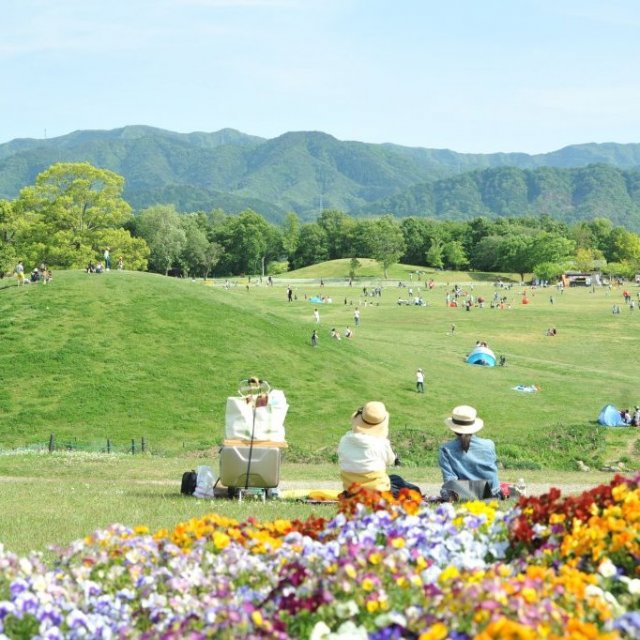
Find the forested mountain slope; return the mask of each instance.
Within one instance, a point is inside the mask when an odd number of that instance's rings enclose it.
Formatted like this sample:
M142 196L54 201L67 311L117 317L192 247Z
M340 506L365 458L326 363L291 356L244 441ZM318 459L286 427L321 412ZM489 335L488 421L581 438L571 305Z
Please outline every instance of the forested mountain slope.
M480 212L484 215L517 215L539 211L568 218L612 214L621 220L637 214L636 170L640 167L640 144L587 144L571 146L545 154L531 155L520 153L468 154L445 150L339 140L323 132L290 132L269 140L227 128L213 133L179 133L143 126L130 126L108 131L78 131L52 139L18 139L0 145L0 198L12 199L41 172L56 162L88 162L126 177L125 197L138 210L157 203L174 203L180 211L209 210L218 207L232 213L251 207L275 223L288 211L295 211L303 219L314 219L322 209L338 209L351 213L371 214L384 210L400 215L417 214L464 218ZM605 166L580 173L581 169L593 164Z

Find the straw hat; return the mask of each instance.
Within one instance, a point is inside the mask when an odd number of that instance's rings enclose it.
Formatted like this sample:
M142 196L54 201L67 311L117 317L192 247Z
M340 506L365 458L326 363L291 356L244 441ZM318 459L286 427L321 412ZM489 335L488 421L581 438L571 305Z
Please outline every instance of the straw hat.
M458 434L473 434L479 431L483 428L484 424L483 420L477 417L476 409L470 406L462 405L454 408L450 417L445 420L445 424L454 432Z
M378 401L372 401L367 403L352 414L351 420L353 432L365 434L383 438L388 436L388 431L389 415L384 404Z

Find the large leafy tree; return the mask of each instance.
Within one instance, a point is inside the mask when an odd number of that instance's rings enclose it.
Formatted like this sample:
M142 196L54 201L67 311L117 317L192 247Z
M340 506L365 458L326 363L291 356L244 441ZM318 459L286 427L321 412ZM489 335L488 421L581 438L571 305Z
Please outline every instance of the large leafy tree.
M37 176L35 184L24 188L14 203L15 212L26 222L27 230L17 234L24 240L27 235L31 244L38 247L38 259L62 267L80 267L99 256L105 247L105 231L122 227L132 216L131 207L123 198L124 178L113 172L95 167L86 163L57 163ZM111 246L111 253L115 255L122 252L122 246Z
M324 210L318 218L317 223L322 227L325 232L327 240L327 246L329 253L329 259L336 259L346 257L352 253L351 249L353 242L354 227L355 223L353 219L342 211L334 210Z
M383 266L384 273L384 277L387 278L389 267L398 262L405 251L406 246L402 231L400 227L390 214L372 222L369 228L368 242L370 249L370 255Z
M447 264L455 270L461 269L469 264L469 262L462 242L458 240L452 240L444 245L443 252Z
M262 216L252 210L248 209L235 216L230 216L220 228L216 229L215 236L215 241L223 247L224 253L221 263L226 272L234 274L256 274L261 272L263 260L269 254L269 241L275 239L271 227Z
M181 218L173 205L155 205L142 211L136 221L136 230L148 243L150 250L150 263L152 268L167 275L177 262L187 243L187 237L182 225Z
M282 242L283 248L289 258L290 262L296 251L298 245L300 234L300 222L298 216L293 212L288 212L285 218L282 234Z
M179 262L185 275L194 275L198 273L203 273L206 271L207 253L210 244L206 234L206 228L200 224L198 214L189 214L181 216L182 227L185 233L185 244L179 258Z
M4 200L0 200L0 278L3 278L5 274L13 269L18 259L16 254L15 245L15 236L13 208L11 202Z
M328 243L325 230L318 223L314 222L301 225L298 245L293 260L293 267L297 269L306 266L318 263L328 259Z

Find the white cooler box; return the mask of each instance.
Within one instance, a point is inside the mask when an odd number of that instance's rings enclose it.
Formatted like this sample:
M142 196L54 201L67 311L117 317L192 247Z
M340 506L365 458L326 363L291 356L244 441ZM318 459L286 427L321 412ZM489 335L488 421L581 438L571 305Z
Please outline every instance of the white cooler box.
M279 477L282 447L253 445L248 445L223 445L220 454L220 482L230 488L261 488L268 489L277 487L279 483Z

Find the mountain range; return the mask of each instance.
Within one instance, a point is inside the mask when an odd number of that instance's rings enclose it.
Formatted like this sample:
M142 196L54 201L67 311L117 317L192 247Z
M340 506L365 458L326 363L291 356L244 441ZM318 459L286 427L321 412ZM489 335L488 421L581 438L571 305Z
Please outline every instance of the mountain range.
M84 130L49 139L16 139L0 145L0 198L12 199L41 172L56 162L87 162L120 174L126 179L124 196L136 211L156 203L173 203L182 212L220 208L231 214L250 208L277 224L292 210L304 221L312 220L324 209L338 209L357 217L385 213L463 220L482 215L490 217L546 214L568 222L602 216L625 227L640 231L640 144L592 143L569 146L549 153L532 155L521 153L467 154L449 150L344 141L322 132L289 132L270 140L226 128L216 132L180 133L139 125L110 130Z

